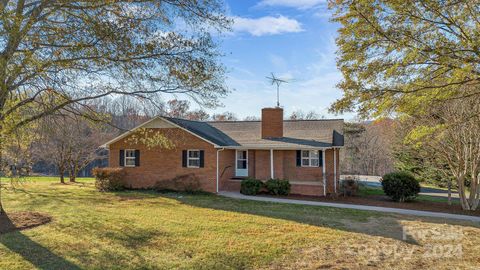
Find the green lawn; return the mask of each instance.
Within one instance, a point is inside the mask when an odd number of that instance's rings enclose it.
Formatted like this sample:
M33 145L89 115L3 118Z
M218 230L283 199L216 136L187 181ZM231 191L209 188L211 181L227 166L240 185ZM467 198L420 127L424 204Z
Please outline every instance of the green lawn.
M26 180L13 190L3 191L3 200L7 213L26 210L47 213L53 217L53 222L36 228L0 235L0 269L171 269L263 269L374 268L411 268L415 267L445 269L456 267L464 268L479 265L480 228L476 224L409 217L343 209L234 200L211 195L162 194L146 191L133 191L114 193L101 193L94 190L92 179L81 179L79 184L60 185L56 179L39 178ZM444 235L461 232L464 237L456 240L434 239L421 235L408 237L407 241L402 241L402 232L405 228L418 231L436 231ZM461 245L461 255L453 253L432 258L428 256L433 245Z

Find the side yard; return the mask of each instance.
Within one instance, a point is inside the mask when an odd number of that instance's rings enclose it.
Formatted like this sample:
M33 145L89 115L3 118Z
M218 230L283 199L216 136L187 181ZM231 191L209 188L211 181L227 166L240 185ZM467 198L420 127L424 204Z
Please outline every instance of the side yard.
M480 225L471 223L418 218L344 209L246 201L225 198L213 195L191 195L175 193L162 194L146 191L132 191L113 193L99 193L93 187L93 182L89 180L76 184L61 185L47 179L34 179L18 186L15 190L3 191L3 200L8 214L17 211L33 211L48 214L53 218L50 223L34 228L0 235L0 269L22 269L29 268L52 269L130 269L134 268L153 269L268 269L369 268L374 269L395 268L473 268L480 264Z
M420 194L414 201L404 202L394 202L387 196L386 196L381 187L376 187L361 185L356 196L346 196L340 195L336 197L305 196L292 194L287 196L279 196L283 198L314 201L334 203L340 203L362 205L396 208L414 210L429 211L454 214L465 215L480 216L480 209L473 211L464 211L461 206L458 198L452 198L452 204L448 206L448 201L447 197L438 195L434 193L428 195ZM258 196L271 196L267 194L261 194ZM429 188L433 190L435 188Z

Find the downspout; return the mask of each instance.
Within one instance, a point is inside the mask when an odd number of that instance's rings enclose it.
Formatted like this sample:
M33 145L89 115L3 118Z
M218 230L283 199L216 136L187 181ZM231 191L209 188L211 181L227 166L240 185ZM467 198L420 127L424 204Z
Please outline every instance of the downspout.
M273 149L270 149L270 163L271 175L271 179L274 179L274 162L273 157L274 159L273 153Z
M336 148L333 148L334 160L334 192L336 195L336 191L337 177L337 173L336 156Z
M324 196L326 196L326 176L325 159L325 149L323 149L322 152L322 166L323 182Z
M220 148L222 149L217 149L216 160L216 192L218 195L219 189L219 152L224 150L226 148Z

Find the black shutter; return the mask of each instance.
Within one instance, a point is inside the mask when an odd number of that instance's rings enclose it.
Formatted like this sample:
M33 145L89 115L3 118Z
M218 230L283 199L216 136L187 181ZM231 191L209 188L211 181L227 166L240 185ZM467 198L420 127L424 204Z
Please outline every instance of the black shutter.
M322 152L323 154L323 150L319 150L318 152L319 158L319 167L322 167L323 165L323 157Z
M135 165L136 167L140 166L140 150L135 150Z
M123 158L125 158L125 154L123 149L121 149L119 153L119 163L120 167L124 167L124 163L125 159Z
M296 165L297 167L301 167L301 150L297 150L296 153Z
M204 166L204 150L200 150L200 168L203 168Z
M187 150L183 150L182 153L182 167L187 167Z

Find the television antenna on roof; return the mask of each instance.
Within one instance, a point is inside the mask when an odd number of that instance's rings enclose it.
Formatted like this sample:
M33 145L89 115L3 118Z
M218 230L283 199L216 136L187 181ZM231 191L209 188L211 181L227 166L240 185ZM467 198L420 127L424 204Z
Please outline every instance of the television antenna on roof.
M282 83L288 83L288 81L284 79L281 79L275 76L272 72L270 77L268 76L266 77L272 85L276 85L277 91L277 107L280 107L279 98L279 88Z

